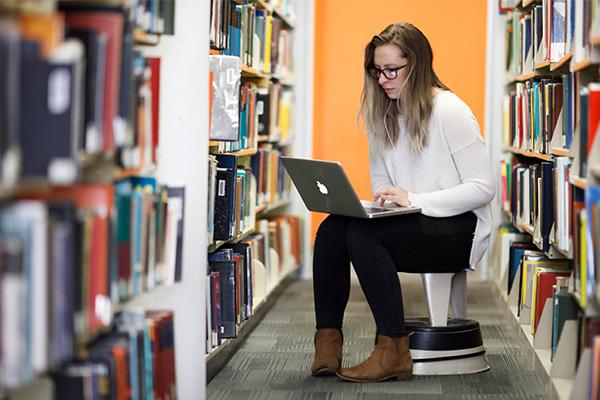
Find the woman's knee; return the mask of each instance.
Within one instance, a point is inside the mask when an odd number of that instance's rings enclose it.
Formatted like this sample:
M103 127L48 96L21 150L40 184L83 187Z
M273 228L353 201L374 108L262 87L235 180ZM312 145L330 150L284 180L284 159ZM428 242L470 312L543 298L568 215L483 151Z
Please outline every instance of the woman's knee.
M385 267L381 259L387 257L382 253L387 253L387 250L383 247L379 241L379 236L370 220L358 220L351 223L348 227L345 239L349 254L354 267L357 272L362 269L371 273Z
M354 245L367 242L375 242L375 237L371 229L369 224L370 220L362 220L358 219L349 224L346 230L344 239L345 239L347 245L350 249Z
M320 224L316 234L315 240L315 244L325 241L338 240L345 238L347 226L350 222L348 217L345 217L333 215L329 215Z

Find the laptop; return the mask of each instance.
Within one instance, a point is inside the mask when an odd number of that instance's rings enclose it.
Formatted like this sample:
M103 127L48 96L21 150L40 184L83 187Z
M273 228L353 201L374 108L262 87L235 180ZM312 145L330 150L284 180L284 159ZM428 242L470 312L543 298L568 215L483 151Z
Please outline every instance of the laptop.
M412 206L402 207L395 205L387 205L381 206L376 202L372 201L360 200L357 195L339 162L305 159L282 156L281 160L298 191L307 208L311 211L361 218L375 218L420 212L421 208Z

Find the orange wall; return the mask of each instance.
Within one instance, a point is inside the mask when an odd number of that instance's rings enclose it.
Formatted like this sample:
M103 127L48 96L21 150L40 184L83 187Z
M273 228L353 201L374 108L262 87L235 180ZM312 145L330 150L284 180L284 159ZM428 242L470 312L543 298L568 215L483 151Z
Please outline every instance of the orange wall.
M370 190L367 136L357 124L356 116L359 104L363 75L362 68L364 47L372 36L380 32L390 23L407 21L414 24L428 37L434 52L434 67L441 80L471 107L483 131L485 74L486 0L315 0L315 69L313 158L340 161L361 198L370 199ZM320 222L326 215L314 213L312 221L313 237Z

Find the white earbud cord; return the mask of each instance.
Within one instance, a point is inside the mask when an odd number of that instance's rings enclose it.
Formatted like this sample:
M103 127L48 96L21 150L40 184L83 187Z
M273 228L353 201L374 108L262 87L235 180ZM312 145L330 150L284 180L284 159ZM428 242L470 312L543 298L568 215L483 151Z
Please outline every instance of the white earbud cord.
M395 144L391 138L387 124L387 114L389 113L393 100L390 99L386 112L385 111L383 122L387 137L390 142L391 146L391 164L392 162L391 175L392 185L397 188L397 180L395 176L395 161L394 154L393 149L394 151ZM406 83L412 72L412 68L409 73L406 77L399 91L399 95L403 94L402 93Z
M396 186L395 171L395 165L394 152L393 154L394 148L394 143L391 138L387 125L387 115L391 107L392 103L392 101L390 101L387 108L386 112L385 112L383 121L386 134L391 146L391 165L392 163L391 171L391 175L390 177L392 181L392 183L394 187Z
M392 146L392 150L394 148L394 144L391 138L388 127L387 126L387 115L390 110L392 104L392 100L390 100L386 111L384 115L383 124L384 124L384 128L386 132L387 137L390 142L390 145Z
M387 109L384 115L383 124L384 122L384 128L386 132L386 135L393 149L395 145L391 138L391 135L389 134L389 130L387 126L387 114L389 113L393 100L390 99ZM412 69L411 69L405 79L399 91L399 95L400 97L403 92L403 90L412 72Z

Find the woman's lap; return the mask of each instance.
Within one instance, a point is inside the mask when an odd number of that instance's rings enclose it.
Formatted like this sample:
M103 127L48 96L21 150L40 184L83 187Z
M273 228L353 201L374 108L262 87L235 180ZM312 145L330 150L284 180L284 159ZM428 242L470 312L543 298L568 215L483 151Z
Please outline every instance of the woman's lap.
M455 272L468 267L473 235L477 219L473 213L469 212L457 216L442 218L427 217L421 214L413 214L369 220L355 219L349 224L346 233L346 239L348 247L358 243L364 244L368 243L381 245L387 250L393 260L398 271L419 273L426 272Z

